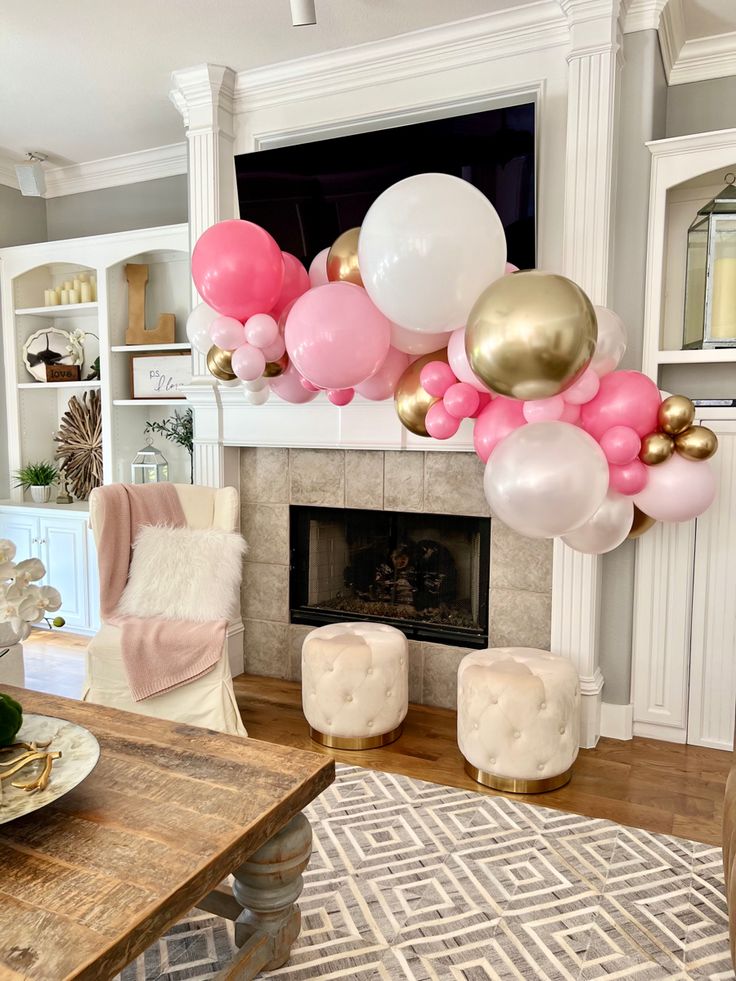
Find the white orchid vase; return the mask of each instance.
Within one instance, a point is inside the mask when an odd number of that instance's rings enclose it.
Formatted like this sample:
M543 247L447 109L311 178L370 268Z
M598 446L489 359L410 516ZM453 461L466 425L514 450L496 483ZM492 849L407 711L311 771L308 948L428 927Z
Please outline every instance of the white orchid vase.
M54 587L34 585L47 574L43 564L37 557L15 562L16 548L12 541L0 538L0 647L11 647L27 638L33 625L45 618L46 614L60 609L62 601L60 593Z

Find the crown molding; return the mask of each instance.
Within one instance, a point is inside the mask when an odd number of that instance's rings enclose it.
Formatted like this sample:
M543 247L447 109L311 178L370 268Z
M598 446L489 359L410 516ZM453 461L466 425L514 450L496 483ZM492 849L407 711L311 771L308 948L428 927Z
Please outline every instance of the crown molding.
M18 190L19 186L15 170L15 164L22 161L15 161L6 157L0 157L0 184Z
M211 127L214 122L213 115L217 109L231 117L233 113L234 87L236 78L235 72L227 66L205 63L196 66L172 72L173 87L169 94L169 98L181 115L186 128Z
M669 84L672 69L680 55L686 39L686 33L682 0L669 0L662 13L658 30L661 53L665 75Z
M736 128L726 129L666 138L645 143L653 158L708 152L725 148L733 150L736 145Z
M736 75L736 31L725 34L687 40L682 46L677 57L671 65L668 77L669 85L675 85Z
M625 34L648 30L659 30L662 14L669 0L631 0L627 5L623 19L623 30Z

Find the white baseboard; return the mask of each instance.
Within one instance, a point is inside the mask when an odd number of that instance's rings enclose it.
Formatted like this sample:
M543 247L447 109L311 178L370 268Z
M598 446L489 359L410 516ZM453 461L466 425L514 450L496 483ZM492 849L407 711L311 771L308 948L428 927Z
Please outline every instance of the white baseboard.
M600 728L601 736L622 740L630 740L633 736L633 704L618 704L602 702L601 707Z

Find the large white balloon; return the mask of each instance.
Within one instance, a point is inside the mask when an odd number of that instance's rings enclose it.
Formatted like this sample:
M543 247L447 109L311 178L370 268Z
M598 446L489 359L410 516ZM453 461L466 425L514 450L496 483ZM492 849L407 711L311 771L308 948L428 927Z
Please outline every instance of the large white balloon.
M369 210L362 224L358 245L359 264L364 285L375 305L392 321L412 330L434 333L452 330L464 325L472 306L486 286L504 274L506 259L505 235L499 216L485 195L467 181L447 174L428 173L413 176L394 184L379 196Z
M406 329L392 322L391 327L391 346L404 353L416 356L420 356L447 347L452 332L429 333Z
M209 327L211 323L219 314L206 303L200 302L192 311L187 319L186 328L187 337L192 346L203 355L207 354L213 343L209 334Z
M585 554L602 554L610 551L619 546L627 538L633 522L634 505L631 497L609 491L602 504L587 522L563 537L563 541L572 548Z
M498 518L518 533L533 538L549 538L566 535L589 520L602 504L608 489L609 475L606 457L594 439L580 428L560 421L546 421L522 426L505 437L496 447L486 466L484 478L484 490L491 509Z
M627 344L627 334L625 325L619 316L610 309L596 305L595 309L598 328L596 347L590 365L599 377L606 375L617 368L626 350Z

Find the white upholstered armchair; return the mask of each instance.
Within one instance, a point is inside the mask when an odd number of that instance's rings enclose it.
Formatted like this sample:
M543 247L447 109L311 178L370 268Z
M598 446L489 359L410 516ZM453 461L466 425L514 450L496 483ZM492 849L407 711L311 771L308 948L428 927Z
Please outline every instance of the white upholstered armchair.
M121 657L119 627L103 622L100 630L87 647L86 678L83 700L138 713L243 736L247 735L236 704L226 642L219 662L213 670L181 687L137 702L131 696ZM176 484L176 489L188 527L196 529L213 529L230 532L237 531L239 500L235 488L214 489L207 487ZM90 523L97 542L99 529L99 511L94 490L90 497Z

